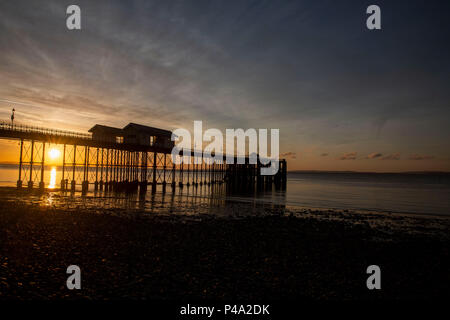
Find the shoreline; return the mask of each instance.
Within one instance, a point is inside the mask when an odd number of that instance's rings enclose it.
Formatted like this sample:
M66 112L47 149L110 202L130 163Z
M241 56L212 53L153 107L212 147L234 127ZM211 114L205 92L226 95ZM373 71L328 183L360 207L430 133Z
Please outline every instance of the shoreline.
M276 206L284 207L288 214L293 215L299 215L312 213L320 215L324 213L345 214L352 214L368 216L377 215L381 218L390 217L400 217L418 219L441 219L444 221L450 221L450 211L448 214L428 213L403 212L391 210L357 209L327 208L329 207L315 207L287 204L273 204ZM12 186L0 186L0 201L3 201L5 195L14 197L18 194L28 196L26 195L44 196L51 194L62 194L61 197L65 197L73 199L74 197L87 199L116 198L117 194L121 198L126 198L130 196L130 194L109 192L106 193L101 191L90 191L86 194L82 194L81 190L77 190L74 194L69 191L62 191L58 188L56 188L40 190L36 188L30 190L25 187L18 189ZM233 203L238 203L247 204L247 201L232 199L234 200L228 200ZM214 200L227 200L223 197L221 198L214 198ZM209 197L204 197L204 199L213 199ZM156 194L162 194L159 190ZM131 197L138 195L134 193ZM263 200L260 205L264 205ZM169 191L168 195L172 195Z

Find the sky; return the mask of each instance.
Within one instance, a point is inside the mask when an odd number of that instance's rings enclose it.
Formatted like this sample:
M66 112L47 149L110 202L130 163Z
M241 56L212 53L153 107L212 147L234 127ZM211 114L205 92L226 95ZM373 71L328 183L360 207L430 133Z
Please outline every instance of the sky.
M448 1L246 1L185 0L181 1L0 1L0 119L8 122L12 108L16 108L16 122L26 124L85 132L96 123L120 127L132 122L173 130L177 128L193 129L193 120L202 120L204 128L244 128L275 128L280 130L280 151L287 160L289 170L409 171L450 171L450 25ZM68 30L66 26L66 7L76 3L81 9L81 30ZM366 8L375 3L381 8L381 30L368 30ZM18 147L16 142L0 140L0 162L16 160Z

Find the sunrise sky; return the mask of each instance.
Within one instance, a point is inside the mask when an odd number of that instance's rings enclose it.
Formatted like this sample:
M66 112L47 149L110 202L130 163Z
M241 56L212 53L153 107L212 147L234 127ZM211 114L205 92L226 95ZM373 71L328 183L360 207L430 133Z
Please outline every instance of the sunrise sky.
M8 122L11 108L16 108L16 122L85 132L96 123L120 127L133 122L169 129L183 128L192 129L193 120L202 120L206 128L280 128L280 151L292 170L416 171L431 170L450 171L450 25L448 1L159 1L15 1L0 1L0 119ZM366 27L366 7L376 2L382 9L382 31L369 31ZM82 12L82 31L69 31L66 27L66 7L78 3ZM18 143L0 140L0 163L17 160Z

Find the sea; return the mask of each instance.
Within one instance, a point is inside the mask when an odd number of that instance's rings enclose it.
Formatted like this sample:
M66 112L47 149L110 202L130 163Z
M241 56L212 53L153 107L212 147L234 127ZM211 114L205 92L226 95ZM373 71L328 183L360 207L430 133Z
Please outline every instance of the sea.
M164 193L161 184L153 194L150 187L145 196L137 197L109 193L93 192L93 185L88 195L89 200L93 206L112 207L124 206L128 208L133 207L144 210L169 213L176 212L177 207L183 207L183 213L194 214L198 212L221 212L225 214L231 211L239 213L241 210L239 204L249 204L253 207L262 207L279 208L292 207L318 209L346 210L429 215L450 215L450 173L368 173L346 172L289 172L287 176L287 184L285 190L278 190L274 188L262 191L236 192L231 191L224 185L175 188L166 187ZM15 187L18 179L18 165L0 165L0 187ZM61 168L48 166L45 171L44 179L47 189L58 189L61 178ZM76 194L71 197L74 203L79 203Z

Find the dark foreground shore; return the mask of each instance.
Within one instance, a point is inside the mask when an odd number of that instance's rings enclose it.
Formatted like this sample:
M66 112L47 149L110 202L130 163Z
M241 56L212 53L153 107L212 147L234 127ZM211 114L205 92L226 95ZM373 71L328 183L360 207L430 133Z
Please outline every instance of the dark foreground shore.
M83 211L62 209L30 203L0 201L0 300L11 299L181 299L185 301L212 300L262 300L330 299L334 300L399 299L444 299L448 294L450 285L449 230L448 220L416 217L389 217L353 214L349 212L319 212L307 211L254 218L232 219L219 219L207 217L194 221L134 215L132 219ZM382 289L369 291L366 286L366 268L373 264L380 265L382 274ZM82 269L82 290L67 290L66 285L66 267L75 264Z

